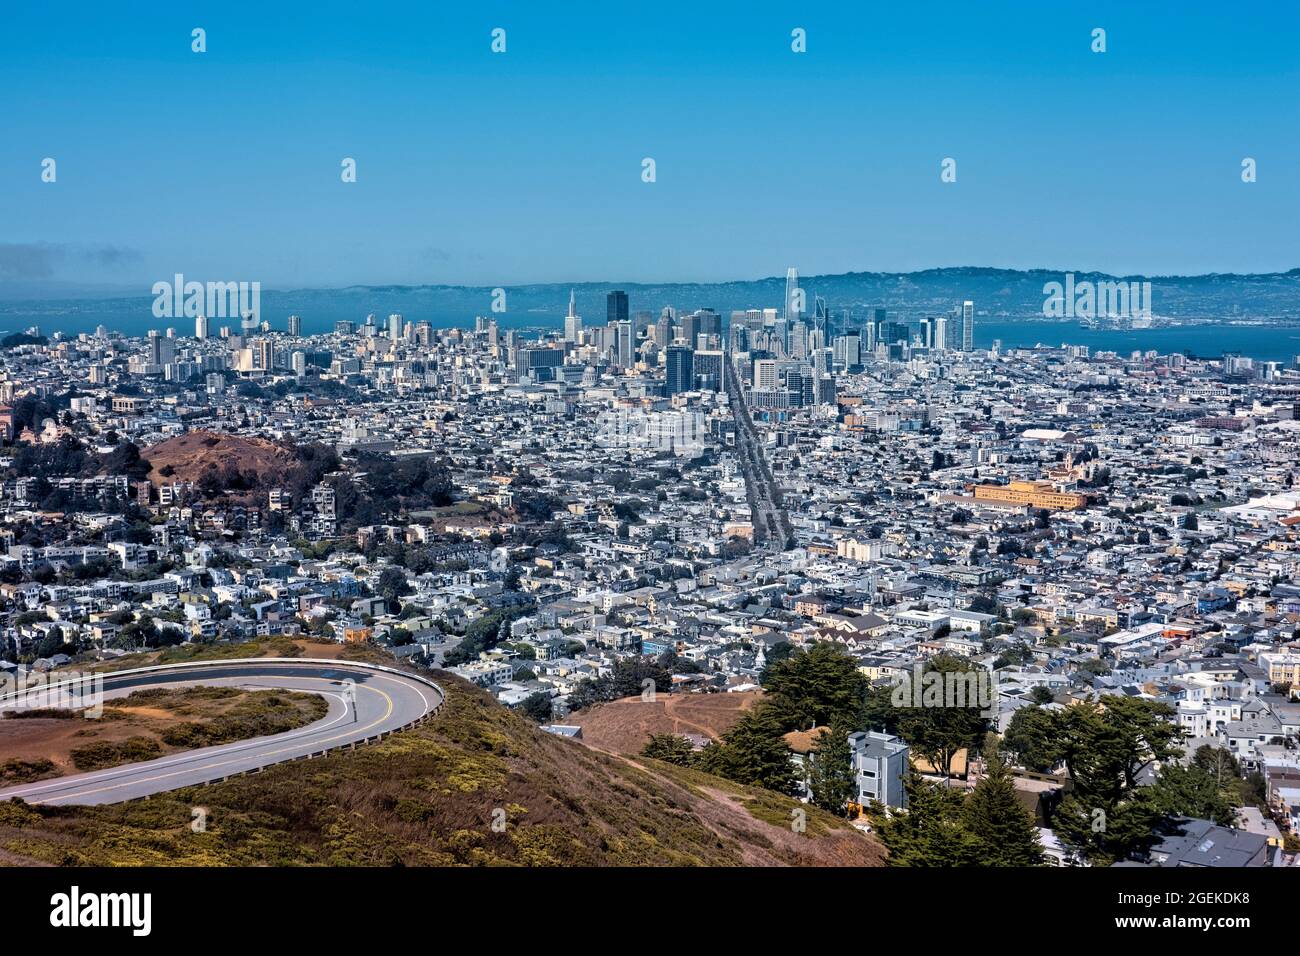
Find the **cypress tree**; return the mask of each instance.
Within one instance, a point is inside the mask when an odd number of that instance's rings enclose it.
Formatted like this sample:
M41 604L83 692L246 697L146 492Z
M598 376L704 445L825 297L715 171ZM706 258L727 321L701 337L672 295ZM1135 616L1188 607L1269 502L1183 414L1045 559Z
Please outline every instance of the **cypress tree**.
M995 737L990 733L985 747L987 768L986 775L979 781L963 807L963 819L967 830L983 844L987 866L1032 866L1041 863L1042 851L1032 817L1017 799L1011 773L1003 760Z

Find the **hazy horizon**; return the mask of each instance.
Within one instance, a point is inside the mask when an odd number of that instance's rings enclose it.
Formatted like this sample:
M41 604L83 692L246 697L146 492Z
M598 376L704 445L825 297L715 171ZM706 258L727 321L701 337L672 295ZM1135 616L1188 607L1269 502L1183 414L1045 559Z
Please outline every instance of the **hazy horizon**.
M934 266L902 271L867 269L855 269L842 272L800 272L801 281L813 281L857 276L912 276L949 272L995 272L1025 275L1042 274L1060 276L1070 273L1080 276L1094 275L1117 279L1178 280L1196 280L1212 278L1269 278L1300 274L1300 265L1283 269L1253 272L1232 272L1221 270L1199 273L1157 275L1134 272L1112 272L1065 267L1038 266L1021 268L967 264ZM89 298L152 298L151 287L155 281L171 281L173 275L152 278L145 286L125 284L112 285L44 280L0 280L0 301L34 301ZM735 276L710 280L675 279L671 278L633 280L601 278L564 278L497 284L503 288L551 286L560 287L647 288L682 285L714 286L785 281L784 273L774 273L751 276ZM262 290L287 295L302 292L343 292L354 289L410 288L489 289L495 286L466 282L362 282L333 285L278 286L262 283ZM205 282L222 280L188 274L185 278Z

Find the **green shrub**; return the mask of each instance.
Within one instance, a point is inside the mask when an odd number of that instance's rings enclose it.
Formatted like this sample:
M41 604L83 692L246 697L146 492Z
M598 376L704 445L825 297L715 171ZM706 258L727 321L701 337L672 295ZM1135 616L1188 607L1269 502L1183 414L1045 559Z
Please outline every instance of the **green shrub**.
M152 759L162 755L162 749L158 742L148 737L136 736L120 742L98 742L73 749L70 755L77 770L88 771L102 769L126 763Z

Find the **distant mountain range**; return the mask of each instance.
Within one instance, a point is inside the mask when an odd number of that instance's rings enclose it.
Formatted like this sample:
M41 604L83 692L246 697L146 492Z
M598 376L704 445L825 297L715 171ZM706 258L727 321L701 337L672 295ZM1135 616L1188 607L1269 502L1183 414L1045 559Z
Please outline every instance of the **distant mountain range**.
M823 298L830 310L864 316L871 307L882 307L904 320L948 311L965 299L972 299L980 316L1042 320L1045 283L1064 281L1064 271L953 267L905 273L860 272L800 277L812 313L814 295ZM782 306L786 278L782 275L752 280L711 283L546 283L506 287L507 312L495 315L501 324L512 327L553 326L563 319L571 287L575 291L579 312L589 324L605 322L605 293L618 288L628 292L631 310L657 313L667 304L684 311L707 307L727 315L731 310ZM440 326L467 326L476 315L492 315L492 288L445 285L385 285L326 289L262 290L262 316L281 328L288 313L301 314L305 331L322 331L341 319L361 321L371 312L382 318L393 312ZM1075 272L1076 281L1151 281L1154 314L1181 323L1247 319L1300 325L1300 268L1282 273L1181 276L1115 276L1094 272ZM112 294L48 285L0 283L0 329L10 331L35 324L45 331L89 331L99 324L131 334L170 325L185 333L189 320L153 318L151 295Z

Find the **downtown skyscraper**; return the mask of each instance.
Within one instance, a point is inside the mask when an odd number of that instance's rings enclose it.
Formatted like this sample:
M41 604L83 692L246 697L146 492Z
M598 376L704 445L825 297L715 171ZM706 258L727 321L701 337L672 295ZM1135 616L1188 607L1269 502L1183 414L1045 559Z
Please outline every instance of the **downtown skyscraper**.
M679 346L669 346L666 353L666 395L670 397L674 395L694 389L694 351L690 348Z
M564 324L564 339L565 343L577 344L581 342L583 326L581 317L576 312L576 302L575 291L571 291L568 309Z
M607 325L629 320L629 300L625 291L615 290L607 294Z

